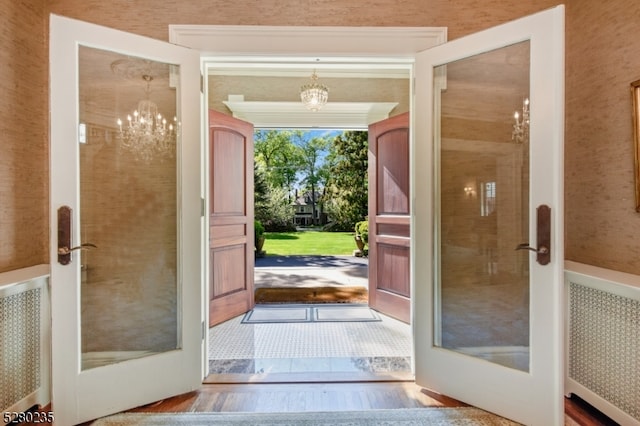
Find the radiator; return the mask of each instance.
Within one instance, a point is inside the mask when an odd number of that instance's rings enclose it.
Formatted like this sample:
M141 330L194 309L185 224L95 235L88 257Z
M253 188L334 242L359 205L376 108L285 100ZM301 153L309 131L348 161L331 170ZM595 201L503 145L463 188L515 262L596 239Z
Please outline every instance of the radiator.
M50 403L50 315L48 285L49 265L39 265L0 274L0 412L22 412L36 405L44 406ZM0 422L4 424L4 415Z
M567 261L565 265L566 315L566 355L565 393L577 395L622 425L640 425L640 276L623 273Z

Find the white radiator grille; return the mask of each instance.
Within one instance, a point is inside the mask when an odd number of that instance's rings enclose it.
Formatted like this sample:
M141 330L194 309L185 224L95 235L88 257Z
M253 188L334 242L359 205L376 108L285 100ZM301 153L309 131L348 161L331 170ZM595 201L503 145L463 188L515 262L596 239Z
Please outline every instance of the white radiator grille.
M40 346L41 338L40 330L41 318L41 289L37 288L8 296L0 299L0 407L7 408L38 390L41 384L40 360L41 350Z
M48 265L38 265L17 270L0 273L0 412L19 412L24 411L35 405L44 406L50 402L50 316L48 283L49 269ZM4 424L6 419L1 418L0 425Z
M640 370L640 301L570 282L569 287L569 357L568 376L634 418L640 420L640 384L638 378Z

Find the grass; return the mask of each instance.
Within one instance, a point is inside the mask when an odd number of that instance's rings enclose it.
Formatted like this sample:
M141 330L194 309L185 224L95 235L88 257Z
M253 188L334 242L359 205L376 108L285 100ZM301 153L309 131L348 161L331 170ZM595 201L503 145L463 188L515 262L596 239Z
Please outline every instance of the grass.
M302 231L298 232L276 233L265 232L266 242L265 240L264 249L268 256L283 255L351 255L356 246L354 240L353 233L347 232L329 232Z

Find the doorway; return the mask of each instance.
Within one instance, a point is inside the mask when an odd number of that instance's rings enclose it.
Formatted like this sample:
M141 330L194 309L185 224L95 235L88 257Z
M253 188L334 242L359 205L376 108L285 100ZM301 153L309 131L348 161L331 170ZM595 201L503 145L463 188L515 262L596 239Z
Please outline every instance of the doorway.
M352 375L360 381L374 373L384 372L387 376L400 372L406 377L411 373L411 349L410 326L391 318L385 319L365 306L351 307L348 315L354 315L354 311L368 311L372 318L337 317L332 320L320 319L326 312L325 306L313 306L307 309L300 306L287 306L262 310L260 314L269 317L257 325L246 324L247 317L242 318L236 317L212 331L209 359L215 361L209 365L210 371L236 372L243 371L248 375L271 373L269 377L273 377L273 372L303 373L308 378L308 373L338 373L340 380L345 380L344 373L359 373ZM308 259L287 259L280 259L289 265L304 270L304 275L309 274L311 269L327 278L326 270L322 274L319 262L310 265ZM334 272L341 266L353 267L364 259L349 255L329 258ZM404 86L405 99L409 98L408 72L405 78L394 77L389 83ZM291 314L293 319L285 326L273 318L275 312ZM267 350L260 347L262 333L271 334ZM217 345L218 337L226 333L230 335L222 338L221 343L233 340L234 345ZM331 307L331 314L344 313L346 306ZM242 332L247 332L249 341L244 344L235 344L242 340ZM383 86L384 79L378 78L373 84L378 87ZM357 125L361 129L369 125L367 120ZM405 128L405 143L408 144L408 133ZM270 356L268 360L258 358L266 354ZM342 102L343 112L349 105ZM276 85L280 84L270 77L271 83ZM408 100L403 107L409 109ZM408 187L403 191L408 197ZM322 380L332 380L325 375ZM408 175L408 169L404 166L404 172ZM292 275L289 280L299 278ZM294 107L301 107L297 101ZM375 379L380 381L380 376L376 375ZM256 80L257 76L252 76L252 81ZM279 265L279 270L287 265ZM261 106L254 102L253 107ZM253 121L250 116L244 118ZM354 240L352 249L356 248ZM337 78L334 82L340 84ZM367 151L365 144L365 159Z
M186 26L176 25L170 27L169 36L172 43L191 47L201 52L203 74L207 74L211 68L224 70L243 69L250 75L252 68L258 68L270 63L275 71L290 68L292 63L303 69L304 73L300 78L307 79L311 72L321 64L329 70L338 69L348 76L356 69L366 72L382 69L412 74L415 53L446 42L446 28L301 28L230 26ZM350 120L355 116L367 115L369 111L357 111L349 115L342 111L334 111L333 119L343 119L342 127L349 127ZM211 96L217 92L208 87L202 109L206 110ZM266 114L266 118L273 118L275 114ZM209 272L208 267L204 272L206 277ZM205 362L203 371L209 369ZM413 101L409 98L409 110ZM203 79L206 85L209 79ZM269 127L278 127L272 123ZM204 247L209 242L203 241Z

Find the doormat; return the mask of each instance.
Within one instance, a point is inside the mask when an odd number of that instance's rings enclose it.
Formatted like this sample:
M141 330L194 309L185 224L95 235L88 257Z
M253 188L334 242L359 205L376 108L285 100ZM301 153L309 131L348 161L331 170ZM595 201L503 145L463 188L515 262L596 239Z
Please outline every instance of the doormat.
M359 305L326 305L310 306L300 305L278 306L268 305L266 306L258 306L246 313L241 323L246 324L317 322L364 322L381 321L381 317L367 306Z
M271 288L259 288L255 290L255 303L259 304L284 303L311 303L315 304L322 303L357 303L366 304L368 301L368 289L364 287L346 286L342 287L293 287Z

